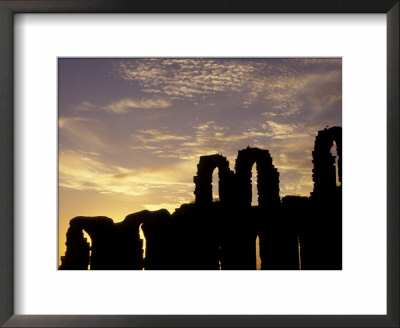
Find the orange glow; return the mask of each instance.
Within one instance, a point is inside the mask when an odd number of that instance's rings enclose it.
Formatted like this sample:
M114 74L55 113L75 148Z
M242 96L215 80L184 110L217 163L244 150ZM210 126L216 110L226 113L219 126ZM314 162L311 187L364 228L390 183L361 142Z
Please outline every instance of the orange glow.
M259 236L257 236L256 241L256 268L257 270L261 270L261 265L260 248L260 243Z
M142 227L143 224L140 224L139 229L139 234L141 241L142 239L143 245L143 259L147 258L146 257L146 239L143 232Z
M341 124L342 78L342 63L340 58L322 59L288 58L173 58L123 59L119 58L63 58L58 61L59 94L58 123L58 164L59 205L58 222L58 265L66 250L66 235L70 220L77 216L106 216L119 223L128 215L140 211L166 209L172 214L181 204L194 202L194 180L200 156L221 153L229 159L230 169L234 171L237 152L249 146L269 150L275 166L279 172L280 196L291 195L308 196L313 189L311 156L317 131L327 124L332 126ZM258 205L256 168L252 168L252 205ZM218 199L218 168L213 173L213 197ZM257 270L261 265L259 250L259 240L257 237ZM145 245L145 239L140 228L141 237Z

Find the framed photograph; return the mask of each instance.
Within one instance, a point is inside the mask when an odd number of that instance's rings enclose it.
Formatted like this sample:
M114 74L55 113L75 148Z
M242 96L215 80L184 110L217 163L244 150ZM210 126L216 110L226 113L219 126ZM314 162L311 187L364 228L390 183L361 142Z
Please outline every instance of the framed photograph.
M93 1L84 3L63 1L0 1L1 121L1 217L0 224L0 324L7 326L60 326L83 327L120 326L220 326L245 327L351 326L398 327L399 195L399 65L399 1L301 2L290 0L282 2L245 2L186 4L182 2Z

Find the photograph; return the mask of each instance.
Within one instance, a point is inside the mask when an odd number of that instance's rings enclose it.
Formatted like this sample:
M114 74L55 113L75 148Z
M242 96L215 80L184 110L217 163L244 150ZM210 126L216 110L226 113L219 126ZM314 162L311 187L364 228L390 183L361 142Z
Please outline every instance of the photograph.
M342 57L319 58L246 58L240 57L212 58L204 57L92 58L58 57L58 270L342 270Z

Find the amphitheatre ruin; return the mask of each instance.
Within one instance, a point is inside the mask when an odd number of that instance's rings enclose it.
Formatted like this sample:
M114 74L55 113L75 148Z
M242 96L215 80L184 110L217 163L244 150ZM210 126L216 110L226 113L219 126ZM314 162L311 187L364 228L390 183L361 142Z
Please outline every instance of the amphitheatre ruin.
M309 197L295 196L279 197L279 173L268 150L248 147L238 151L233 171L227 159L221 154L201 156L197 168L197 173L193 180L195 199L194 203L182 205L171 214L166 210L150 211L146 210L128 215L122 222L116 223L109 217L76 217L71 219L67 233L66 252L61 258L60 270L97 270L256 270L256 238L259 242L259 253L262 270L342 270L342 127L331 127L317 132L313 153L313 191ZM252 194L251 169L256 163L258 206L251 206ZM212 173L218 168L219 202L212 200ZM330 151L334 142L337 148L337 160ZM145 235L145 252L139 232L140 227ZM84 231L91 237L91 246L84 236Z

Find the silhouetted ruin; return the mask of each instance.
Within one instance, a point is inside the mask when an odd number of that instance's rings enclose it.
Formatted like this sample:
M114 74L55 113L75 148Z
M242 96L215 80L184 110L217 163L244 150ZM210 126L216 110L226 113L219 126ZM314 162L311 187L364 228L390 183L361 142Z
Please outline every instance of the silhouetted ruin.
M318 132L313 153L313 176L314 188L310 197L286 196L280 199L279 192L279 174L272 161L269 151L249 147L238 151L234 172L230 169L228 160L220 154L201 156L194 179L195 203L184 204L171 215L167 210L150 211L146 210L128 215L122 222L114 223L112 219L105 217L77 217L70 220L70 226L67 232L66 253L61 258L60 270L86 270L90 266L90 270L152 270L164 269L185 270L243 270L256 269L256 238L259 238L261 269L268 270L301 270L341 270L342 263L342 127L333 127ZM254 164L257 171L258 206L251 206L252 194L251 170ZM218 168L219 186L219 202L212 200L212 173ZM146 239L145 255L139 233L140 226ZM84 238L83 230L91 237L92 245ZM336 145L337 158L331 154L332 145Z

